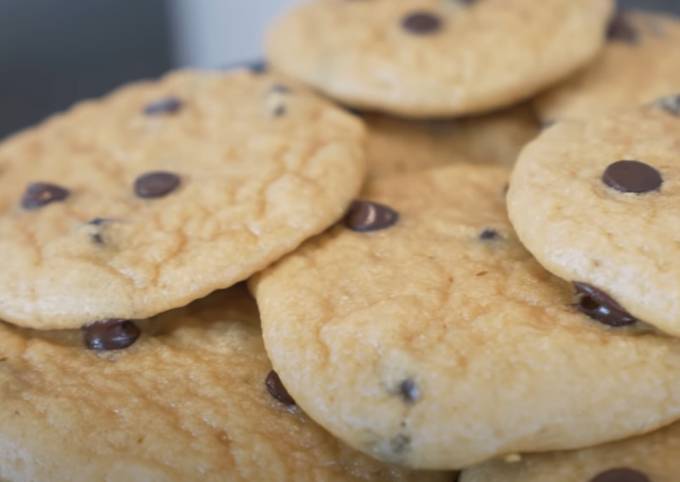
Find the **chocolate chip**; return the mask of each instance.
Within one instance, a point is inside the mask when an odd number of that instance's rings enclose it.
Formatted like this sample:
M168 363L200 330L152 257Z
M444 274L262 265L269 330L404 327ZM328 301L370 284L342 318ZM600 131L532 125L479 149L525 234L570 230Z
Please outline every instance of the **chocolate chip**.
M180 184L180 177L173 173L162 171L156 171L144 174L137 178L134 184L134 191L137 196L141 198L159 198L168 195L177 189Z
M402 19L402 27L410 33L418 35L426 35L435 33L441 29L443 25L442 19L438 16L432 13L425 11L419 11L417 12L413 12L409 14Z
M104 218L96 217L98 218L94 218L87 223L88 224L95 226L100 226L109 222L109 220L105 218Z
M618 11L610 22L607 32L607 40L626 42L632 44L637 43L639 36L637 31L631 23L623 11Z
M407 435L403 434L399 434L390 440L390 448L393 454L402 454L410 450L411 442L411 438Z
M634 324L640 321L631 315L617 302L606 293L593 286L586 283L574 282L574 286L579 296L578 309L586 315L595 320L612 327L622 327Z
M419 400L420 396L420 390L416 383L411 379L405 379L399 386L399 393L405 402L409 403L413 403Z
M655 104L659 107L663 109L672 115L680 117L680 95L674 95L672 96L668 96L657 100Z
M175 114L181 110L183 103L178 98L174 97L169 97L156 101L146 106L144 113L148 116L157 116L162 115Z
M21 206L27 210L32 210L40 208L52 203L65 200L70 195L70 191L56 184L39 182L30 184L26 189L21 200Z
M345 226L355 232L368 232L380 230L388 228L396 224L399 219L399 214L394 210L387 206L377 203L368 201L358 200L352 203L345 218Z
M294 399L290 396L277 373L272 370L267 376L265 382L266 387L271 396L283 404L290 407L296 404Z
M541 122L541 126L540 126L542 130L546 130L555 125L556 123L556 121L552 119L548 119Z
M494 229L487 228L482 231L479 236L480 240L488 241L495 240L500 238L500 234Z
M663 183L663 179L660 173L656 169L649 165L639 161L631 160L622 160L609 165L602 176L602 180L606 185L623 193L632 193L641 194L659 190Z
M627 468L616 468L599 474L591 479L590 482L652 482L645 474L635 470Z
M85 346L90 350L101 351L121 350L127 348L136 342L140 335L140 329L131 321L127 320L111 319L97 322L83 328L83 338Z
M90 234L90 238L93 243L99 245L104 245L105 241L103 237L102 231L106 225L114 220L99 217L91 219L87 224L96 228L97 228L94 232Z

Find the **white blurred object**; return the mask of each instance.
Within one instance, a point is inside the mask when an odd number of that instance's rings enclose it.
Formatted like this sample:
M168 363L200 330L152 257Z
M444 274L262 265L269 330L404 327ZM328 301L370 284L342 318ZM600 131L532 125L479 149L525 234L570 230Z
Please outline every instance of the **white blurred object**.
M215 68L233 63L262 57L262 37L269 23L284 10L294 4L297 0L172 0L171 6L173 37L173 55L175 65L179 67L190 66L194 67Z

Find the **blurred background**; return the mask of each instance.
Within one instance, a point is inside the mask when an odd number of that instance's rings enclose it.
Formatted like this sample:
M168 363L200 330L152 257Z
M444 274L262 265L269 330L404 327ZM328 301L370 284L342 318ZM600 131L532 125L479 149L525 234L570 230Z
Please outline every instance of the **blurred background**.
M32 124L53 112L63 110L79 99L98 96L127 81L158 76L173 67L192 66L214 68L261 57L261 36L272 18L297 0L0 0L0 137ZM623 5L674 11L680 14L680 0L620 0Z

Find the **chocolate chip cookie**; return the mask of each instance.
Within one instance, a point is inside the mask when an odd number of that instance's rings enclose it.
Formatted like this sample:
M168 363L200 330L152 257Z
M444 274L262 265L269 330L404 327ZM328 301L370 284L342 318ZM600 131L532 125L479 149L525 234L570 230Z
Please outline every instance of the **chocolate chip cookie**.
M522 242L549 271L572 283L584 297L596 301L590 316L614 327L631 326L646 322L674 335L680 335L680 218L674 205L680 197L680 165L677 154L680 135L680 97L667 97L653 104L626 112L588 120L562 122L549 129L523 151L513 174L508 198L510 217Z
M369 178L383 177L464 162L487 164L497 164L509 166L515 162L521 149L540 132L539 125L532 110L525 105L496 113L483 116L453 120L412 121L379 114L366 114L362 116L368 127L367 158Z
M448 117L494 110L528 98L585 65L596 56L604 42L606 26L613 9L612 0L477 0L371 0L367 1L321 0L306 2L290 11L273 26L266 43L268 56L274 67L286 74L310 84L329 95L351 106L417 118Z
M510 453L580 448L649 431L680 418L680 340L663 336L642 325L615 329L588 316L597 300L581 299L570 284L547 273L522 246L508 222L504 200L508 171L502 168L462 165L375 181L352 206L342 225L318 237L256 277L251 285L261 311L265 344L274 366L293 398L310 416L352 446L381 459L419 468L458 468Z
M463 474L459 482L649 482L676 482L680 473L680 425L677 424L652 434L620 442L574 452L562 452L522 457L519 461L512 463L497 461L473 468Z
M142 319L182 305L249 277L337 220L361 187L365 171L364 129L360 121L324 100L267 74L241 70L234 72L177 72L157 82L145 82L126 87L99 101L84 103L0 145L0 249L5 256L0 276L0 318L19 325L43 329L72 328L113 319Z
M680 22L674 16L633 11L621 11L612 20L609 28L607 45L597 59L589 67L550 90L535 101L536 109L542 119L547 122L567 118L590 117L622 110L652 101L659 97L676 94L680 87L680 60L674 53L680 46Z
M437 473L416 473L377 462L343 445L307 418L291 399L270 365L263 346L256 307L243 285L136 325L141 335L136 343L124 351L97 353L85 348L77 331L33 331L0 324L0 390L3 402L0 411L0 479L16 481L39 480L59 482L128 481L336 481L449 482L452 475ZM101 343L110 343L115 336L98 334Z

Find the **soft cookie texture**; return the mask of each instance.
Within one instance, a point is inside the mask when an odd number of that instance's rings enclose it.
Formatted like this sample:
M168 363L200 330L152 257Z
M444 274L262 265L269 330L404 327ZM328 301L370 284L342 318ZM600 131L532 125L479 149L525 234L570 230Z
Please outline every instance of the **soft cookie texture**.
M470 469L462 475L460 482L647 482L677 482L680 469L680 425L678 424L652 434L620 442L574 452L562 452L522 457L519 462L511 463L496 461Z
M0 479L10 481L88 482L93 481L121 482L254 481L327 482L359 481L444 482L452 479L449 474L418 474L376 462L343 445L307 418L298 408L281 402L285 389L272 382L271 366L264 351L256 306L242 285L139 324L143 334L139 341L126 351L97 355L83 348L77 332L30 331L0 324L0 391L3 401L0 410Z
M659 97L676 94L680 87L680 59L674 54L680 47L680 21L669 15L656 14L633 11L622 11L611 21L607 45L592 65L541 96L535 101L536 109L542 119L547 122L568 118L580 118L619 111L652 101Z
M588 63L599 51L604 41L606 26L613 9L612 0L413 0L316 0L305 2L290 11L273 26L266 43L268 56L275 67L286 74L309 83L327 94L352 106L419 118L461 115L492 110L527 98Z
M233 73L179 72L156 82L145 82L123 88L102 100L82 104L0 145L0 250L4 255L0 279L0 317L18 325L39 328L72 328L107 319L142 319L182 305L249 277L337 220L361 187L365 171L364 128L358 120L326 101L265 74L242 71Z
M419 468L460 468L505 454L579 448L646 432L680 418L680 341L639 327L616 331L580 313L571 286L546 272L519 243L507 219L504 195L508 173L502 168L460 165L418 174L410 174L370 184L362 202L354 202L344 224L313 240L255 278L251 285L262 313L264 344L281 379L297 402L313 418L347 443L380 459Z
M503 111L483 116L454 120L414 121L378 114L366 114L362 116L368 128L367 151L367 159L369 178L378 178L464 162L488 164L513 165L523 147L539 134L539 126L532 110L528 106L524 105Z
M602 305L593 309L593 315L614 326L635 324L639 319L674 335L680 335L680 217L677 206L680 195L680 97L669 97L649 106L590 120L562 122L551 128L524 150L513 173L508 200L510 216L520 238L525 245L546 268L561 278L576 283L577 289Z

